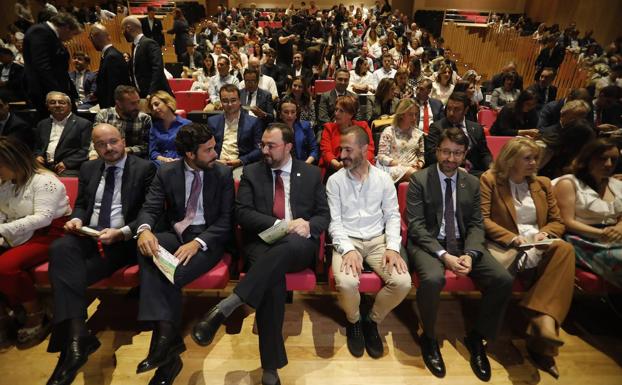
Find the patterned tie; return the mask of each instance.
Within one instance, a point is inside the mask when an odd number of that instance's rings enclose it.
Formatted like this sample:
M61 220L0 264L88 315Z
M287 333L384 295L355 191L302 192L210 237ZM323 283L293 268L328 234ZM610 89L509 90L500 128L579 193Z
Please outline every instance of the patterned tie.
M180 240L182 239L182 234L193 221L196 215L198 204L198 200L201 192L202 186L200 172L196 170L192 171L194 178L191 187L191 191L187 202L186 209L186 213L184 218L179 222L175 223L173 227L177 234Z
M275 188L273 206L273 215L278 218L283 220L285 217L285 195L283 181L281 175L282 170L274 170L275 178Z
M458 252L457 247L456 233L455 226L455 217L453 200L452 183L451 178L445 178L446 185L445 198L445 208L444 213L445 231L446 249L449 254L456 256Z
M103 194L101 202L97 226L101 229L110 228L111 224L111 208L113 199L113 195L115 186L115 173L118 167L112 166L106 169L107 174L106 174Z
M423 109L424 109L423 114L423 130L426 135L429 131L429 119L428 102L424 102Z

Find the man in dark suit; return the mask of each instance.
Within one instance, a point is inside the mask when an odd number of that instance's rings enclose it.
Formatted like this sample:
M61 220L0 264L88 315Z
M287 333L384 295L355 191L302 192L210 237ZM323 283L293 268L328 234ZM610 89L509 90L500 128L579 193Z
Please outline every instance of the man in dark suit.
M222 86L219 92L224 111L224 113L212 116L208 120L207 124L214 134L216 142L216 150L219 162L223 163L232 168L235 180L240 178L242 171L242 166L256 161L261 158L261 151L259 147L262 133L262 124L260 120L241 110L240 92L236 85L229 84Z
M251 113L262 121L263 127L265 127L274 121L274 108L272 96L268 91L258 88L259 78L259 72L254 69L247 69L244 73L244 83L245 87L240 91L241 104L243 108L246 106Z
M24 98L22 89L23 75L24 67L14 61L14 54L9 48L0 47L0 95L6 102L20 100Z
M221 259L225 245L232 231L232 217L234 197L234 186L230 169L216 162L215 140L211 131L204 125L194 123L181 127L175 140L177 150L184 159L164 164L160 167L154 179L145 202L138 217L138 248L142 255L139 259L141 278L140 301L138 319L154 323L154 330L148 355L137 367L137 374L157 368L153 381L159 384L171 384L183 365L178 355L186 349L180 334L182 308L182 288L215 266ZM168 280L151 258L159 258L159 246L175 256L179 262L174 272L174 283ZM154 234L154 228L162 217L163 229Z
M587 89L585 88L578 88L570 91L570 92L566 98L551 101L543 106L539 113L537 128L541 130L546 127L548 127L559 123L561 112L561 110L566 103L573 100L584 100L588 105L592 106L592 98ZM593 120L593 114L590 110L590 115L586 118L589 120Z
M33 25L25 34L23 46L24 66L24 79L26 83L27 95L30 100L39 113L41 119L47 115L46 95L51 91L58 91L68 95L74 101L77 97L77 93L69 77L69 54L63 43L71 39L81 31L80 23L71 15L66 13L58 13L47 22Z
M358 98L355 94L347 90L350 78L349 72L344 68L338 68L335 73L335 88L328 92L322 93L320 97L318 109L318 121L320 128L325 124L323 123L333 122L335 117L335 111L336 101L339 96L351 95Z
M426 166L436 163L436 157L435 155L442 131L450 127L459 127L467 136L469 140L469 144L464 165L471 175L479 176L488 169L492 160L492 156L488 148L486 138L482 126L475 122L472 122L465 119L467 100L466 94L459 92L454 92L449 98L446 107L446 117L432 124L425 143L425 156Z
M285 273L296 272L312 266L319 249L320 234L327 229L330 215L319 169L291 157L293 142L293 132L284 124L276 123L269 126L262 136L261 145L264 161L245 166L238 191L235 211L236 221L242 228L244 236L244 254L250 267L246 276L236 287L231 295L212 308L194 327L191 335L194 341L203 347L211 343L219 327L234 310L244 303L256 309L256 319L259 337L259 347L263 371L262 384L280 384L277 371L288 363L282 333L286 295ZM257 235L281 221L287 221L287 234L271 245L263 241Z
M90 57L83 52L74 53L73 61L75 70L69 73L70 78L74 85L78 94L77 104L79 109L88 109L97 104L95 92L96 92L96 80L97 74L93 72L89 71Z
M556 71L558 70L565 57L565 48L558 40L560 34L555 34L549 36L543 40L544 47L541 50L535 62L536 70L534 80L538 82L541 72L546 68L550 68Z
M49 271L55 306L53 323L54 327L48 348L48 352L60 352L60 358L48 382L49 385L71 384L80 368L86 363L88 356L99 348L101 342L86 329L87 305L86 290L89 285L109 276L117 270L133 261L135 257L136 241L131 237L137 226L136 219L156 169L151 162L126 154L124 140L120 131L114 125L100 124L93 129L93 142L101 158L84 163L80 170L78 194L71 220L65 224L66 235L52 243L49 250L50 264ZM83 236L84 225L99 231L99 236Z
M140 97L145 98L150 95L159 90L165 91L172 95L172 92L164 73L164 68L161 48L155 41L145 36L142 32L142 27L138 18L134 16L129 16L124 18L121 24L121 28L126 41L132 43L132 58L130 62L130 72L132 76L132 81L139 91Z
M96 96L100 109L103 109L115 106L115 102L114 93L117 86L122 85L130 85L129 70L127 62L124 59L122 53L113 46L111 40L109 33L103 25L96 23L91 27L89 37L96 50L102 53L99 70L98 69L96 84Z
M141 24L144 35L149 38L157 42L160 47L164 46L165 40L164 42L163 28L161 20L155 17L155 13L156 9L152 6L147 6L147 16L140 19Z
M537 98L537 102L536 111L540 111L544 105L550 102L555 100L557 95L557 87L551 84L555 77L555 71L550 68L544 68L541 73L538 81L527 88L536 94Z
M419 102L420 108L419 120L422 130L426 133L428 133L432 124L441 120L444 116L444 111L442 102L429 96L432 90L432 82L430 79L424 78L417 85L415 92L415 99Z
M192 69L197 69L202 67L203 63L203 55L199 51L195 49L194 43L190 40L189 40L187 45L186 50L181 56L181 62L183 66Z
M34 145L34 133L31 125L26 122L14 114L10 114L9 102L0 96L0 136L14 136L33 149Z
M51 116L39 122L36 127L34 152L37 162L61 176L77 176L81 166L87 159L91 136L92 124L89 120L79 117L71 112L71 101L69 96L60 92L53 91L48 94L46 101Z
M308 68L303 66L303 62L304 58L302 52L298 52L293 55L293 61L291 67L289 68L288 79L290 83L292 79L296 77L300 77L306 82L311 82L313 78L313 72Z
M484 245L484 230L480 204L479 179L458 169L469 147L469 138L459 128L449 127L440 134L436 148L437 164L413 174L409 186L407 197L408 229L408 252L420 280L417 297L417 301L423 329L420 341L424 361L429 370L437 377L445 377L445 366L435 336L435 326L441 290L445 284L445 268L460 276L467 276L474 280L482 291L482 300L478 318L473 329L465 337L464 342L470 354L471 368L480 380L488 381L491 375L490 366L482 339L494 339L498 333L511 292L513 278L490 254Z

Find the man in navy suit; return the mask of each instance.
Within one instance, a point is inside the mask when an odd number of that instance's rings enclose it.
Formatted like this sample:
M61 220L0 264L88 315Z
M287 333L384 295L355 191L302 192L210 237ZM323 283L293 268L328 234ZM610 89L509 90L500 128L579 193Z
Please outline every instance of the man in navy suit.
M114 92L118 85L130 85L129 72L127 63L123 57L122 53L113 46L109 33L103 25L96 23L91 27L89 36L92 43L96 50L102 52L102 57L97 75L96 84L96 98L99 104L100 109L103 109L115 106Z
M180 334L182 308L182 288L215 266L220 260L232 229L232 218L234 198L234 187L231 170L216 161L215 140L211 132L205 125L193 123L180 128L175 140L175 147L183 159L161 165L152 183L144 205L138 216L138 248L142 255L139 259L141 284L138 320L154 323L154 330L148 356L137 366L137 374L158 368L151 383L172 384L182 365L179 354L186 349ZM152 256L157 256L160 245L180 261L174 272L174 284L169 281L152 261ZM158 222L164 225L159 232L152 231Z
M225 113L213 116L209 118L207 124L214 134L216 142L216 151L218 155L218 161L232 168L234 178L238 180L242 172L242 166L256 161L261 158L261 151L259 147L262 133L262 124L260 120L241 110L240 92L236 85L229 84L222 86L219 92L221 102Z
M441 101L430 97L429 96L432 90L432 81L428 79L422 79L417 85L415 92L415 97L421 106L420 109L419 120L421 129L427 134L429 131L429 127L435 122L441 120L444 116L443 105Z
M78 109L87 109L96 104L96 97L95 93L96 89L96 73L90 71L88 68L90 64L90 57L83 52L78 52L74 53L73 61L75 69L68 74L76 89L78 94Z
M80 170L78 193L71 219L65 225L66 235L52 243L49 252L49 271L55 305L52 334L47 352L61 352L60 357L47 385L71 384L80 368L86 363L88 356L99 348L101 342L86 329L87 305L86 290L89 285L109 276L120 268L132 262L136 253L136 241L131 237L137 227L136 218L144 201L156 167L150 162L126 153L124 140L121 130L111 125L103 123L94 127L92 140L100 158L84 163ZM100 230L100 235L95 237L80 235L83 225Z
M55 172L60 176L77 176L81 166L87 159L91 136L92 122L71 113L71 101L68 95L60 92L53 91L48 94L46 99L50 117L44 119L37 124L34 151L37 162Z
M255 69L247 69L244 73L244 83L245 87L240 91L241 104L243 108L247 107L250 112L261 120L264 128L270 123L274 121L274 108L271 94L268 91L258 88L259 76L259 72Z
M51 91L58 91L68 95L74 101L77 97L77 93L69 77L69 54L63 43L70 40L81 31L80 23L71 15L66 13L57 13L49 21L33 25L25 34L23 46L24 66L24 79L26 83L27 95L42 119L48 114L46 96Z
M147 17L146 17L140 19L142 27L143 32L145 36L157 42L160 47L164 46L164 41L163 28L161 20L155 17L155 13L156 9L152 6L147 6Z

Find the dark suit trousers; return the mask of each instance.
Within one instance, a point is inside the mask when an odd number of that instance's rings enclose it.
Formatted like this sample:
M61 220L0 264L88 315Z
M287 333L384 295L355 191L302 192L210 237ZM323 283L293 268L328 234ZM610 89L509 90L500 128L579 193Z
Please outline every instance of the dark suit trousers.
M472 270L468 276L475 281L482 293L479 313L474 330L488 340L494 340L497 335L502 322L507 304L510 298L513 281L512 277L488 252L484 252L480 260L473 263ZM417 291L417 303L425 336L435 337L435 326L440 298L440 294L445 284L445 266L439 258L417 247L413 257L415 269L420 281L420 285Z
M318 246L315 240L303 238L294 234L290 234L271 246L261 242L250 243L245 250L246 256L251 265L245 277L236 287L234 291L244 302L256 309L256 318L259 340L259 345L262 368L267 369L278 369L283 367L288 363L282 332L286 298L286 287L285 274L289 272L298 272L311 266L317 253Z
M65 321L76 318L87 319L86 291L89 285L93 284L111 275L118 269L135 261L136 249L136 243L133 239L116 243L109 246L103 246L105 258L100 255L96 242L90 237L84 237L71 234L66 234L65 236L53 242L49 249L49 273L54 299L54 331L50 340L50 351L58 351L57 348L66 341Z
M180 264L176 267L174 278L175 284L172 284L156 266L153 262L152 257L139 255L138 260L140 268L140 295L138 321L167 321L172 323L176 326L180 326L182 315L182 288L213 268L222 259L222 253L209 248L205 251L200 250L189 261L186 265ZM155 233L159 243L172 254L182 245L174 232ZM185 243L190 241L200 234L187 229L182 236Z

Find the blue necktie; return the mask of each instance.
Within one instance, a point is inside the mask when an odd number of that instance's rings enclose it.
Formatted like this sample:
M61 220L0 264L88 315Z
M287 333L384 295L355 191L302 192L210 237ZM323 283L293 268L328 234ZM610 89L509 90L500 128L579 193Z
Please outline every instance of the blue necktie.
M115 172L118 167L112 166L107 168L107 172L105 180L104 190L102 198L101 203L98 220L98 227L101 229L110 228L111 224L111 208L113 199L113 195L115 186Z

